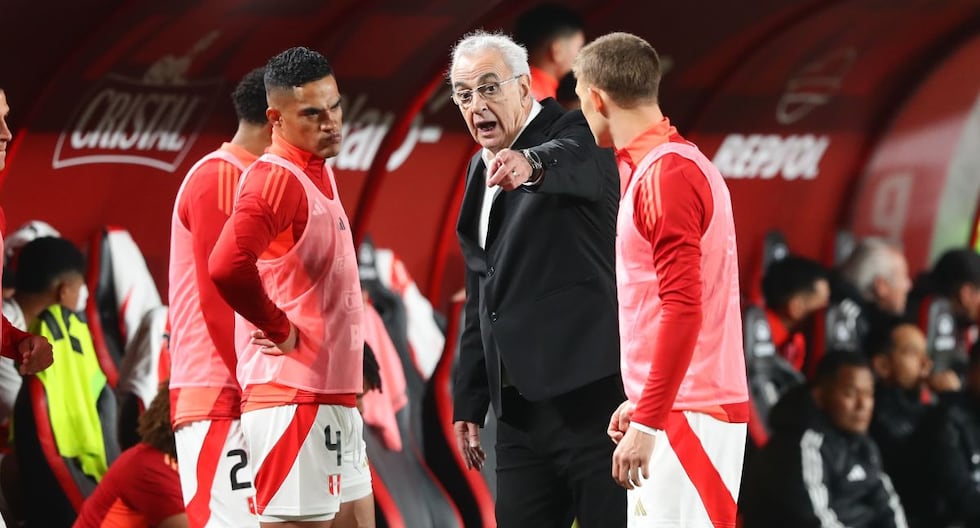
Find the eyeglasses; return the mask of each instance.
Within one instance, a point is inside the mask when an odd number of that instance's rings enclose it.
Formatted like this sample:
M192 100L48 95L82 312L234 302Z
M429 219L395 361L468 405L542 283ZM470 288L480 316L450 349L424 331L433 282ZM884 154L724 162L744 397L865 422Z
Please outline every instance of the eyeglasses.
M463 108L469 107L474 102L474 92L478 93L484 100L489 101L497 100L501 95L501 87L521 77L522 73L504 81L496 81L483 84L471 90L465 90L455 91L451 97L454 103Z

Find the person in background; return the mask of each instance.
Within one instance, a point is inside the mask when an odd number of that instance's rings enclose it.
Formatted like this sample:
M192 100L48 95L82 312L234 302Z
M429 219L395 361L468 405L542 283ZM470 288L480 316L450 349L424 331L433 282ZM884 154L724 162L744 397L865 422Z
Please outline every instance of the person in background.
M791 255L771 263L764 276L762 286L766 307L766 313L772 333L772 338L779 354L784 358L798 371L802 372L807 360L807 349L804 329L815 313L827 307L830 299L830 285L827 272L817 261Z
M850 255L840 267L840 275L856 292L865 310L891 316L901 315L905 313L908 295L912 285L906 259L900 248L880 238L870 237L860 241ZM868 315L872 321L882 316Z
M527 49L530 68L530 83L532 96L539 101L549 98L556 98L561 80L571 72L572 63L585 41L585 24L583 18L576 12L564 6L553 3L544 3L527 10L518 17L515 28L515 40Z
M102 479L91 496L86 500L72 528L190 528L182 497L175 440L171 426L170 397L167 384L163 382L158 393L139 420L139 434L142 442L122 453Z
M872 366L876 377L875 390L875 408L869 432L881 451L884 470L893 478L898 495L905 497L916 476L910 469L910 462L915 455L911 444L923 418L936 401L929 382L933 363L928 357L925 334L915 325L897 317L879 322L865 341L864 349L871 357ZM942 375L951 378L954 390L958 390L959 377L950 370Z
M794 388L783 397L770 414L770 423L774 432L768 443L755 455L747 468L740 505L744 528L816 528L845 526L851 528L906 528L908 524L902 504L881 464L878 448L868 434L874 406L874 383L872 371L863 353L850 351L830 351L820 362L810 385Z
M912 467L911 485L903 499L909 503L910 515L914 528L951 528L980 526L980 345L975 345L969 356L964 391L944 394L938 405L925 415L911 444L910 455L905 462Z

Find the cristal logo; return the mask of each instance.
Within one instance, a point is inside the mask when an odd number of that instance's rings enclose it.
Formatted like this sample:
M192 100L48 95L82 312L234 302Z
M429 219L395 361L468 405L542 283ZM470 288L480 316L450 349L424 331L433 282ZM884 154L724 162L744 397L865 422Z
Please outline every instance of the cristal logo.
M144 165L169 172L175 171L190 150L216 99L222 81L167 83L134 79L110 74L97 83L76 110L67 129L61 133L56 146L53 161L53 168L57 169L86 164L109 163Z

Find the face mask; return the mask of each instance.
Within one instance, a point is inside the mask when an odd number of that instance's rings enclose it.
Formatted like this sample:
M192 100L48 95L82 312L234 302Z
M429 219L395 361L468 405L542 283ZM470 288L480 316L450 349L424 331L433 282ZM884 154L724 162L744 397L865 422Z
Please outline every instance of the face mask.
M86 284L82 284L79 290L78 299L77 303L73 310L77 313L84 313L86 307L89 294L88 289Z

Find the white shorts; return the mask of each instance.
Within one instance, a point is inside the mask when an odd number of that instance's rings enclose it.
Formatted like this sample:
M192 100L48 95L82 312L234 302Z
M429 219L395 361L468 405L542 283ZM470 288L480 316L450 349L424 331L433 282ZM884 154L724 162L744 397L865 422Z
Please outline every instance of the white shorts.
M292 404L246 412L241 417L255 472L256 491L254 509L262 522L332 520L342 504L365 497L371 493L371 478L363 435L363 421L357 409L335 405Z
M250 501L255 492L252 482L252 474L241 424L239 420L203 420L189 423L178 428L175 434L180 481L190 528L204 528L238 526L258 526L258 519L250 510Z
M650 478L643 481L641 486L627 492L628 528L735 528L737 507L746 436L746 424L724 422L703 413L685 411L670 413L666 430L658 432L649 468Z

